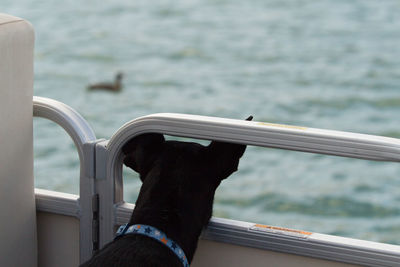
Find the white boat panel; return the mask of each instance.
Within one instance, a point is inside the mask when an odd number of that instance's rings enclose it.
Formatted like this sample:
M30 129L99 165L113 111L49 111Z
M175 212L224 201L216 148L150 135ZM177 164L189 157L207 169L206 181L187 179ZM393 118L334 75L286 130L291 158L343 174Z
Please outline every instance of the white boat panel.
M200 240L198 247L191 266L194 267L247 267L267 266L280 267L344 267L354 267L359 265L348 264L344 263L308 257L300 256L292 254L275 252L269 250L265 250L253 248L206 240Z
M38 251L38 266L43 267L66 267L79 266L80 243L79 241L80 237L79 230L79 220L75 217L46 212L39 212L37 214Z

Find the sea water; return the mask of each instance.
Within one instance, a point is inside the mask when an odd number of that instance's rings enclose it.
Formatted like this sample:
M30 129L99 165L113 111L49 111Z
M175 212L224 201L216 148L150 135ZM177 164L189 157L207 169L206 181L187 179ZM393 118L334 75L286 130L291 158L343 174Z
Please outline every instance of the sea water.
M241 119L251 115L258 121L340 130L400 138L400 2L367 0L358 1L332 0L311 1L303 0L206 0L102 1L0 0L0 11L25 18L33 24L36 33L34 94L62 101L77 110L92 126L98 138L109 139L122 124L139 116L160 112L175 112ZM400 244L400 164L384 163L263 148L249 147L240 162L239 171L222 183L215 196L214 216L222 217L395 244ZM37 187L78 194L79 162L75 147L65 132L58 126L43 119L34 119L35 183ZM124 72L123 89L120 93L86 91L86 86L92 82L112 80L117 71ZM124 169L124 198L134 203L140 187L138 176L132 171Z

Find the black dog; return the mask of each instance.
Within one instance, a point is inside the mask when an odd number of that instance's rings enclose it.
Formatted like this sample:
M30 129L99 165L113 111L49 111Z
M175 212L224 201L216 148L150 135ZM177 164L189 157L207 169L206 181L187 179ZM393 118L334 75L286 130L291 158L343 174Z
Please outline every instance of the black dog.
M128 226L140 224L154 227L165 234L173 242L172 249L153 238L139 234L128 234L118 237L102 249L89 261L82 266L133 266L140 267L155 266L166 267L171 266L178 267L185 266L182 261L173 251L177 247L182 249L190 264L195 252L200 234L211 218L214 194L221 181L237 170L239 160L245 151L246 145L233 144L213 141L207 146L194 143L171 141L165 141L162 134L144 134L130 140L122 149L126 156L124 162L128 166L139 173L143 183L131 218ZM246 120L252 120L251 116Z

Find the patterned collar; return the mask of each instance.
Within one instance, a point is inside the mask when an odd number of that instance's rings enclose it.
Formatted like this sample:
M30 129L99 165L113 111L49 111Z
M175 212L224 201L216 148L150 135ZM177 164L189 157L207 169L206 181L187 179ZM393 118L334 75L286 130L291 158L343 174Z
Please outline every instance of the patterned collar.
M179 245L172 240L167 237L166 234L154 227L147 225L139 224L131 225L125 224L121 225L116 234L116 238L128 234L138 234L147 236L156 240L168 247L172 251L173 251L182 263L184 267L189 267L189 264L184 252Z

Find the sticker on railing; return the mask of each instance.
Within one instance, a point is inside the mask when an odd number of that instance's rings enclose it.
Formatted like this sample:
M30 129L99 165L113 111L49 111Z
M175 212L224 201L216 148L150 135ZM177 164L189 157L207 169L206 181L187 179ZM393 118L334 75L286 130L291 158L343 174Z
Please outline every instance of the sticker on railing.
M290 129L305 130L308 128L306 127L298 126L288 125L280 124L270 123L262 122L258 122L257 124L262 126L266 126L277 127Z
M259 224L255 224L249 228L250 231L263 232L269 233L286 235L288 236L300 238L307 238L313 233L300 230L291 229L287 228L271 226Z

